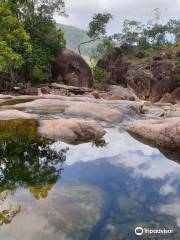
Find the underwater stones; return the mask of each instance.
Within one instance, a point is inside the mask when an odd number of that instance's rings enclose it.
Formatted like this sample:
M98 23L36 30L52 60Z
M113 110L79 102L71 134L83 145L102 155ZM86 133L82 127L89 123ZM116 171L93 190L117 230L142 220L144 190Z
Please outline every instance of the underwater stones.
M38 133L43 137L44 137L55 140L60 140L69 143L77 143L94 140L100 138L105 134L105 130L102 128L100 124L95 121L89 121L78 119L59 119L57 120L43 120L40 122L40 126L38 130Z

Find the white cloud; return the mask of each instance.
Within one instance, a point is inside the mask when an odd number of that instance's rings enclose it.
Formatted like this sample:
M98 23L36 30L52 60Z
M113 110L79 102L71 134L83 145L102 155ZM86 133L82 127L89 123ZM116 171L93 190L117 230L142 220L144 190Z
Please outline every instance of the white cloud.
M107 11L112 13L114 15L114 19L108 28L108 33L118 32L120 31L122 23L125 19L133 19L142 21L146 21L152 18L153 9L158 8L161 10L162 21L166 21L171 18L178 18L180 9L180 0L135 0L110 0L112 1L106 0L93 0L89 1L81 0L66 0L66 5L67 13L69 14L69 18L57 17L56 16L56 20L61 23L72 25L85 29L87 28L89 21L94 13Z

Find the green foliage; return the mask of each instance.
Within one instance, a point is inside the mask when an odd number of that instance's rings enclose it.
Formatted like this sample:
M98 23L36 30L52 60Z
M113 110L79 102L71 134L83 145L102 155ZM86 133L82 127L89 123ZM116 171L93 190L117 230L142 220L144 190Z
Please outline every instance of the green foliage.
M24 61L24 59L21 53L26 53L31 54L32 48L32 47L30 43L30 38L29 34L25 31L23 23L19 21L17 17L13 15L10 7L7 3L3 2L1 3L0 4L0 54L1 52L0 59L0 71L9 71L10 74L13 69L19 68L21 67Z
M99 13L94 15L92 20L89 24L89 28L87 32L87 34L90 39L91 40L80 43L78 47L79 53L81 56L81 45L89 44L89 43L97 41L97 40L101 40L101 38L105 36L106 32L106 26L111 19L112 19L112 15L109 13L105 13L103 14Z
M110 78L109 73L105 70L97 66L93 66L92 68L93 78L95 82L102 83L104 84L108 82Z
M58 51L62 51L65 47L66 43L64 39L64 33L56 29L56 25L53 19L54 13L65 15L65 4L63 0L39 0L35 1L31 0L21 0L17 1L13 0L3 0L0 6L0 49L3 49L0 59L0 69L11 74L11 78L15 77L15 72L16 72L18 76L17 79L21 78L21 80L30 81L34 83L46 81L51 77L51 63ZM15 70L15 68L20 70Z
M110 54L116 46L116 45L112 38L110 37L105 37L97 46L92 52L92 57L97 60L104 58Z
M109 13L102 13L104 14L98 13L93 16L93 20L89 23L89 29L87 33L90 38L95 39L99 39L105 35L106 33L106 26L108 22L112 19L112 15Z

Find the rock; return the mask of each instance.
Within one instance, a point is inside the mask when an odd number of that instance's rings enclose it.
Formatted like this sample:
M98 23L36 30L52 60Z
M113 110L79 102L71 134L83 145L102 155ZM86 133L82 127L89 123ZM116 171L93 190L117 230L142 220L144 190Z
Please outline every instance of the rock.
M105 133L104 129L101 126L101 125L94 121L87 121L79 119L61 119L57 120L44 120L40 122L40 126L38 130L39 134L44 137L50 138L51 139L60 140L69 143L78 143L87 141L91 141L102 137Z
M168 60L166 61L154 62L152 66L152 72L154 76L155 82L153 85L152 92L152 100L154 97L155 101L159 101L164 94L167 93L171 93L174 89L178 87L178 84L176 78L176 64L174 61L170 61Z
M125 119L130 119L135 118L140 111L141 106L142 108L142 103L135 102L131 101L109 101L101 99L94 99L82 97L65 97L55 96L51 95L51 97L43 99L43 98L35 100L31 102L22 103L11 106L11 108L18 109L26 109L26 111L32 111L40 114L51 113L58 113L65 116L65 117L85 118L101 121L108 123L121 123Z
M51 89L47 86L45 86L41 88L41 93L44 94L50 94L51 93Z
M145 54L142 52L138 52L136 55L137 58L141 59L145 57Z
M138 65L130 67L127 73L127 82L128 88L129 88L141 99L145 100L149 100L155 102L159 101L163 96L164 94L169 92L170 93L177 87L177 83L175 75L176 73L176 66L175 62L166 60L167 61L158 61L153 63L152 66L144 65Z
M36 96L40 93L39 92L38 88L34 87L29 88L20 90L20 93L24 95L32 95Z
M128 68L129 64L124 62L123 62L122 58L123 54L123 49L119 48L115 48L113 52L111 53L105 58L98 61L97 66L105 70L109 73L110 77L110 79L117 83L118 84L122 84L126 86L127 81L126 80L126 75Z
M70 50L65 50L62 52L58 53L56 60L52 65L52 74L54 79L57 79L60 75L62 78L63 82L67 85L79 87L86 87L91 88L93 85L93 79L90 67L89 66L81 56Z
M168 58L168 56L166 52L163 52L159 53L154 56L153 55L153 60L156 61L167 60Z
M180 51L177 51L176 53L176 57L178 57L179 59L180 55Z
M0 94L0 99L11 99L12 97L13 96L9 95Z
M102 121L112 123L120 122L123 120L124 116L123 112L105 105L101 105L90 103L74 103L76 104L71 104L65 108L64 113L66 115L68 115L72 117L86 118L93 119L98 121Z
M9 109L11 110L6 110L0 111L0 120L5 120L20 119L36 119L39 117L35 114L31 114L25 113L21 111L15 110Z
M111 94L113 95L110 98L110 100L125 100L134 101L138 99L136 95L129 90L129 89L121 87L121 86L114 85L110 85L109 88L110 95Z
M163 103L170 103L175 104L179 102L180 102L180 87L176 88L172 93L167 93L161 98L160 102Z
M133 92L139 97L144 100L148 100L150 96L151 92L151 88L152 84L154 81L154 77L152 73L149 69L150 67L147 65L136 65L138 66L134 66L129 69L127 75L127 85L130 90L131 88Z
M169 93L165 93L165 95L161 98L159 102L162 103L175 103L173 102L172 101L171 94Z
M180 148L180 117L176 117L178 118L170 118L159 120L155 120L139 121L131 123L126 127L127 131L131 134L145 143L146 143L152 146L163 148L169 148L173 149Z
M61 84L55 83L51 83L50 85L49 83L49 87L52 89L66 90L64 91L72 93L76 95L92 92L93 90L89 88L85 87L81 87L69 86Z

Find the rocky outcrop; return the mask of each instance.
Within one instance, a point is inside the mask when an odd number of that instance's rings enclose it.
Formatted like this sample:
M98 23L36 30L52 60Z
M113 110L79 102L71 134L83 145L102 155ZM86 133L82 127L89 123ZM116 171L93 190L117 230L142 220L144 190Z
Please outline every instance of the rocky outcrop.
M171 103L173 104L180 103L180 87L176 88L172 93L167 93L161 98L160 102L163 103Z
M136 66L132 66L128 71L126 76L127 78L127 84L128 88L132 89L132 90L139 98L144 100L148 100L151 94L151 89L153 81L154 83L154 78L149 66L147 65L138 65Z
M148 100L155 102L159 101L165 93L170 93L177 87L177 83L175 77L176 71L176 67L175 62L174 62L167 60L165 61L159 61L154 62L151 66L147 65L142 65L134 66L130 67L127 73L127 83L128 87L134 91L136 95L138 95L141 99Z
M89 121L77 119L59 119L57 120L44 120L40 122L40 126L38 131L41 136L55 140L60 140L69 143L78 143L88 141L92 141L99 138L103 137L105 133L104 129L102 128L100 124L95 121Z
M91 88L93 85L93 80L91 70L89 66L81 56L70 50L64 50L64 51L57 54L56 61L52 63L52 73L53 79L57 80L60 76L64 84L78 87L86 87Z
M158 120L137 121L130 124L126 128L128 132L134 136L139 140L152 146L159 147L157 148L162 148L179 149L180 147L180 117L176 117L178 118L170 118Z
M101 68L106 70L110 75L110 79L111 79L115 82L119 84L121 84L126 85L127 81L126 80L126 76L129 64L128 63L124 63L122 59L123 54L123 50L119 48L115 48L113 52L103 59L99 60L97 64L97 66Z
M138 52L134 49L128 50L117 48L110 54L104 59L100 60L96 65L106 70L110 75L111 80L119 84L119 83L124 85L134 92L139 98L145 100L149 100L155 102L159 101L166 93L172 93L178 86L177 77L179 73L176 65L175 56L168 52L161 52L152 56L146 56L142 52ZM146 60L142 59L146 57ZM132 54L134 50L134 55Z

